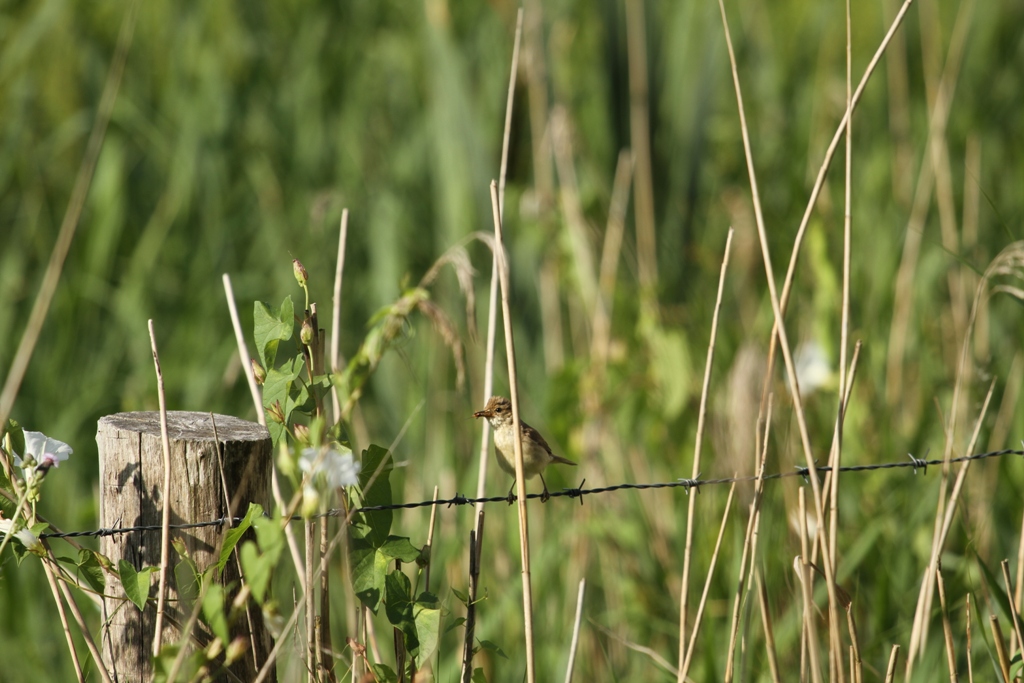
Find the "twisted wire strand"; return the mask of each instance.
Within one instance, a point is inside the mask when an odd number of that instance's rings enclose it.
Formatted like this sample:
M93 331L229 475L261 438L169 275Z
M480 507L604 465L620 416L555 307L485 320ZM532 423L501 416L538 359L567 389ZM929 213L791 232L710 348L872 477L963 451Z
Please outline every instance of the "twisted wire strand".
M668 488L683 488L687 494L692 490L700 493L700 487L735 483L754 482L757 478L756 474L747 476L710 479L679 479L671 482L627 483L587 489L583 488L585 480L577 487L550 493L551 498L562 497L579 498L582 506L583 496L607 493L624 490L642 490ZM508 496L472 498L456 494L452 498L354 508L351 513L409 509L442 505L447 507L480 503L508 503ZM944 464L942 459L924 460L910 455L910 460L866 465L841 466L838 471L845 473L868 472L901 468L913 468L915 475L919 469L927 475L927 466ZM162 525L141 525L139 526L107 528L85 531L41 533L39 538L61 538L102 537L147 531L158 531L162 529ZM218 526L236 526L242 521L242 517L222 518L201 522L171 524L169 528L173 530L182 530ZM1005 449L949 459L950 464L1011 455L1024 456L1024 450ZM774 480L797 476L806 477L810 474L807 467L797 467L791 472L780 472L764 475L763 480ZM343 509L332 509L312 517L346 517L350 512ZM817 472L829 472L833 469L828 466L816 467ZM527 499L541 499L543 494L528 494ZM302 521L302 516L292 516L291 521Z

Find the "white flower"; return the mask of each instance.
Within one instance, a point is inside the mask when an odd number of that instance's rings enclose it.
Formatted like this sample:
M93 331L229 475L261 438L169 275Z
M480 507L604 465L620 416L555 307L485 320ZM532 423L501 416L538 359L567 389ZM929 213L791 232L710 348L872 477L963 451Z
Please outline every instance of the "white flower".
M14 523L13 520L4 519L0 519L0 534L4 535L9 534Z
M342 452L333 448L325 449L306 448L302 451L299 461L300 469L314 478L322 476L327 485L331 489L357 484L360 467L360 463L354 461L351 451L347 449Z
M38 537L28 528L24 528L14 534L25 547L25 548L31 552L41 552L43 548L42 544Z
M58 440L50 438L40 432L26 431L24 432L25 444L25 456L24 460L15 453L15 465L23 468L23 462L31 458L35 463L35 467L45 470L59 466L60 462L67 460L73 451L69 445Z

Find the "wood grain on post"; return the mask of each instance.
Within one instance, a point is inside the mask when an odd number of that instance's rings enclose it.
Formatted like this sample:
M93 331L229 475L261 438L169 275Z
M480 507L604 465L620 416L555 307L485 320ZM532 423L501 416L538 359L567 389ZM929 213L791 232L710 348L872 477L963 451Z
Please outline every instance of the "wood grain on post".
M155 530L135 531L101 537L100 551L116 565L122 558L138 569L159 565L160 555L162 508L165 494L170 502L171 526L244 515L251 501L269 509L269 486L272 461L272 443L266 427L230 416L213 415L223 461L223 483L210 413L167 412L172 478L169 492L162 491L164 475L159 412L136 412L111 415L100 419L97 436L100 463L100 527L109 528L153 526ZM153 672L150 658L155 626L155 601L150 601L142 613L129 601L116 578L108 578L102 651L106 667L117 682L149 681ZM230 668L239 679L252 681L273 645L259 609L250 603L249 615L232 625L232 637L243 635L249 644L248 652ZM169 538L181 540L200 573L217 562L223 529L222 525L172 530ZM163 632L163 643L177 643L193 607L186 600L178 601L178 588L173 571L168 574L168 596ZM225 568L220 582L234 587L224 600L228 607L239 586L238 566L232 557ZM192 632L192 646L205 646L214 638L201 622ZM182 559L171 549L171 570Z

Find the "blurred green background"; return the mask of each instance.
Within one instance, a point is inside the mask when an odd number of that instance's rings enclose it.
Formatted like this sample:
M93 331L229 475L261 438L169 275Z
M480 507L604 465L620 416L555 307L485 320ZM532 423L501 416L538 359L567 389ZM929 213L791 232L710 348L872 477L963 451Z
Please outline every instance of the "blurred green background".
M339 338L343 355L357 350L369 318L466 234L491 230L489 182L497 176L517 3L373 0L250 2L142 2L125 74L75 241L12 416L25 426L72 444L76 455L48 478L39 512L66 530L96 527L96 420L103 415L158 406L146 321L154 319L170 408L256 417L237 357L220 276L230 273L246 331L251 335L252 301L298 296L289 260L303 261L321 311L329 310L341 209L351 210ZM632 98L649 119L650 185L637 165L634 179L653 196L657 281L644 290L632 188L613 288L609 352L595 355L591 284L602 255L618 153L635 146L626 6L620 0L529 2L511 134L505 214L524 416L580 468L549 475L551 489L690 477L700 387L726 231L736 229L718 339L702 472L705 478L752 472L754 429L772 318L755 227L732 82L718 8L714 2L644 2L641 16L649 97ZM1003 248L1024 236L1024 5L1013 0L956 3L918 0L870 82L854 117L851 339L864 341L846 431L845 463L881 462L944 452L943 413L961 415L954 451L962 453L991 380L996 386L977 450L1017 447L1024 422L1021 302L1000 295L987 304L972 340L964 402L949 405L977 276ZM112 1L0 1L0 374L8 371L68 202L127 5ZM566 498L531 508L539 670L546 681L564 672L578 579L589 580L577 680L668 680L669 674L623 642L641 643L675 662L686 497L678 490L609 494L580 506ZM813 180L845 107L844 3L740 0L727 3L775 271L780 284ZM474 243L478 307L470 321L450 271L431 288L433 300L457 323L468 360L467 383L457 387L451 354L428 320L416 317L371 381L360 407L367 439L387 447L410 419L396 452L400 499L475 492L479 434L470 414L481 406L490 252ZM866 665L884 671L891 643L907 645L921 571L927 562L939 477L933 468L925 478L900 471L842 479L839 578L854 597ZM820 349L826 370L820 390L804 387L812 440L820 463L827 459L836 402L843 216L842 147L806 234L787 325L791 342ZM944 563L952 602L979 588L975 551L991 566L1016 555L1024 476L1019 458L975 464ZM74 675L39 563L15 566L8 553L0 575L0 680L72 679ZM489 507L478 637L498 643L509 657L479 656L490 681L520 681L524 673L515 508ZM790 565L800 546L791 524L799 479L767 488L760 551L785 671L799 667L799 591ZM701 681L721 676L750 487L738 491L691 676ZM445 624L464 613L449 587L465 590L470 509L439 509L432 586L452 611ZM853 74L859 79L898 8L896 0L878 0L853 7ZM787 470L803 460L782 371L775 369L776 408L767 470ZM707 486L699 497L691 606L699 595L727 491ZM767 680L757 605L752 607L744 670L749 680ZM444 638L434 672L437 681L457 679L462 628ZM946 675L936 620L917 681ZM421 509L398 516L396 531L424 544L428 514ZM909 225L921 248L903 292L896 287ZM509 481L492 466L487 493L503 494ZM929 116L948 95L948 118ZM506 393L505 372L497 371L496 391ZM896 333L905 353L890 359ZM343 642L342 606L334 634Z

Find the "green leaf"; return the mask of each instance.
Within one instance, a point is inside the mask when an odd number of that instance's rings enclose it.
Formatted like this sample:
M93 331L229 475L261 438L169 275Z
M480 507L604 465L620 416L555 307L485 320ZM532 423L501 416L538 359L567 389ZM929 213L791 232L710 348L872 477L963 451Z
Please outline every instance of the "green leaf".
M489 640L480 640L479 643L482 648L507 660L509 658L498 645Z
M387 575L385 583L385 611L390 623L396 627L403 628L412 624L412 603L410 595L411 589L411 584L407 576L400 570L394 570Z
M294 305L289 294L284 300L277 314L272 311L270 305L264 302L255 302L254 309L254 336L261 363L268 372L273 368L279 343L292 337L294 325Z
M398 677L394 671L384 664L374 664L370 666L376 680L381 683L397 683Z
M376 445L372 445L362 453L362 466L359 475L359 482L363 506L376 506L391 505L393 501L390 480L390 475L393 469L393 461L388 450ZM393 513L390 509L362 513L370 530L371 544L378 549L388 539L393 519Z
M388 558L371 545L368 539L353 538L351 557L352 563L352 576L354 593L364 605L376 614L384 594L385 582L388 566Z
M276 564L268 555L260 553L255 543L247 540L239 549L240 560L244 577L251 590L254 597L259 604L263 603L270 582L272 570Z
M472 683L487 683L486 677L482 668L478 667L473 670L472 679L471 678Z
M413 606L413 616L415 624L416 634L419 645L414 654L418 668L423 668L438 644L441 611L438 606L436 597L428 593L423 593Z
M464 605L468 607L469 603L469 597L468 593L462 592L457 589L453 588L451 590L460 601Z
M262 509L259 514L245 515L255 530L258 544L252 541L247 541L238 549L244 576L257 602L263 604L266 597L273 569L277 564L285 545L284 535L279 518L270 519L262 515ZM250 507L250 513L254 511Z
M118 574L126 595L141 611L145 608L145 604L149 594L151 583L151 575L159 568L155 567L147 567L137 571L132 564L123 559L118 562Z
M284 363L278 368L269 368L263 388L263 404L265 408L271 408L276 402L281 405L284 415L285 421L289 422L293 411L308 401L308 395L304 389L296 389L295 384L305 368L304 358L300 354ZM269 421L268 428L271 432L275 448L284 430L283 426L275 421Z
M411 563L416 561L420 554L420 549L413 546L409 538L394 536L388 536L379 549L381 553L390 559L396 559L406 563Z
M449 623L445 630L445 634L463 625L466 621L466 617L459 617Z
M263 507L255 503L250 503L246 514L238 526L229 530L225 535L219 559L217 565L218 572L222 572L228 561L233 550L244 533L251 527L253 519L259 517L263 517Z
M203 602L203 614L213 633L220 638L225 647L230 641L230 637L227 620L224 610L224 588L219 584L211 584L207 589Z
M104 572L97 552L83 548L78 551L78 559L76 564L78 572L77 576L98 593L104 593L106 586L106 576Z

